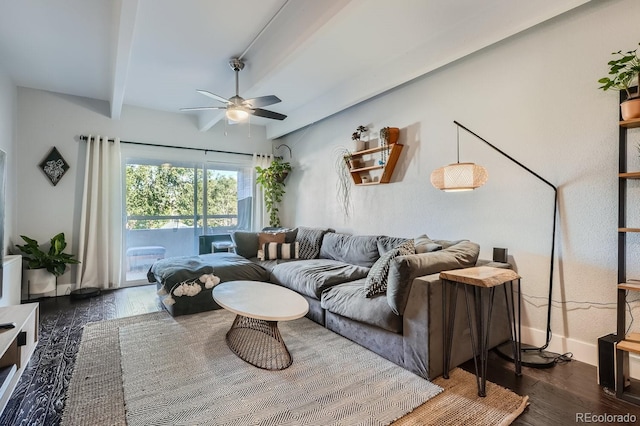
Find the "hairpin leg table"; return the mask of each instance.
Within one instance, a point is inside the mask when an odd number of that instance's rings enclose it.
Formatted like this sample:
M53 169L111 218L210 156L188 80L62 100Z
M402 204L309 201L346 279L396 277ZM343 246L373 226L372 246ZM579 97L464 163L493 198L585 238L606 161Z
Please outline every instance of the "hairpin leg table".
M458 286L463 284L464 288L468 324L471 331L471 339L478 390L478 395L482 397L486 396L486 379L490 325L495 295L495 287L503 286L513 349L516 375L521 375L521 304L520 277L514 270L482 266L441 272L440 277L443 283L443 314L444 352L443 357L444 367L443 378L448 379L449 374ZM515 307L513 285L517 281L517 308ZM472 309L475 314L475 328L471 313Z

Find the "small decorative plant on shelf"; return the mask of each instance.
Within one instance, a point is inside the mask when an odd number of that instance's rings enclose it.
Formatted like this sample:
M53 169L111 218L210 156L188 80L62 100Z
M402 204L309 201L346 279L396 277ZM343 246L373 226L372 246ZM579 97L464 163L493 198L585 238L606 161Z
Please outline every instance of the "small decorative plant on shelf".
M355 150L357 151L361 151L365 149L365 142L366 141L362 140L363 135L368 131L367 127L360 125L352 135L352 139L355 143Z
M635 94L632 94L629 88L638 84L638 77L640 74L640 59L637 54L637 49L625 52L620 51L611 53L617 57L608 62L609 70L609 76L599 79L598 82L603 85L598 88L606 91L607 90L616 90L618 91L625 90L627 98L621 105L621 112L623 120L636 118L640 118L640 90L637 90Z
M270 216L270 226L275 227L280 227L279 211L278 204L282 201L282 197L285 193L284 186L284 182L292 168L289 162L283 162L279 159L275 159L267 168L256 167L257 176L256 181L264 189L264 199L267 210Z
M46 251L41 248L37 240L21 235L26 244L16 246L21 252L27 263L28 268L25 272L25 276L29 284L29 293L46 293L55 289L56 285L56 278L64 273L68 264L76 264L81 263L71 254L63 253L67 245L64 233L59 233L50 239L50 248Z

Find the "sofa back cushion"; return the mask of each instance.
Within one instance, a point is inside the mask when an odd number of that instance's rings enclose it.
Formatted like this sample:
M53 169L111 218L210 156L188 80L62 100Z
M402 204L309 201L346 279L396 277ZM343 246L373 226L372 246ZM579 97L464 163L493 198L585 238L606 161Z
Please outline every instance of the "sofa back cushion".
M298 231L294 241L299 242L299 255L300 259L314 259L319 257L322 242L326 234L333 231L329 228L317 228L297 227Z
M380 256L384 255L386 253L409 241L409 239L401 237L379 236L377 243L378 249Z
M380 256L377 244L378 236L358 236L339 233L331 233L325 235L320 250L320 258L331 259L354 265L363 266L369 268L377 261Z
M403 314L414 278L437 273L443 271L471 267L476 264L480 249L478 244L468 241L463 241L438 251L396 257L390 262L387 289L387 300L392 310L399 315Z
M236 246L236 253L239 255L248 259L253 258L257 256L258 246L258 235L256 232L242 231L236 231L232 233L232 238Z

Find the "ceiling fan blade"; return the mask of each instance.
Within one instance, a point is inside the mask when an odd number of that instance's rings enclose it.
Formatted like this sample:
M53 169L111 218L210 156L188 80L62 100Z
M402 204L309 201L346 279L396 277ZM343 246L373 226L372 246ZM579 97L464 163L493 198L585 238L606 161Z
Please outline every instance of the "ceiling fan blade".
M261 117L272 119L280 120L284 120L288 116L275 112L258 108L251 110L250 113L256 116Z
M189 111L208 110L223 110L227 108L225 107L193 107L189 108L180 108L180 111Z
M277 96L273 95L258 97L250 99L246 99L243 103L245 105L252 108L256 108L270 105L275 104L281 102L281 101Z
M220 102L227 103L229 102L229 100L205 90L195 90L199 93L216 100Z

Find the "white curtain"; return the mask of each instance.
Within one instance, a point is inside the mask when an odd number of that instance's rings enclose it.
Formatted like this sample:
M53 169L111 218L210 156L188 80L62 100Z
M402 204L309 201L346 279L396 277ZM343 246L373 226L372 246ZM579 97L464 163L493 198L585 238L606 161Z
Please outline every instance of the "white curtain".
M122 241L122 197L120 140L116 138L111 144L108 137L90 135L87 140L83 197L82 206L79 251L79 268L78 281L81 287L116 288L121 285Z
M269 225L269 217L264 200L264 192L261 186L257 184L255 178L254 179L254 198L252 220L252 229L256 231L260 230ZM255 167L267 168L273 160L273 155L269 154L261 154L253 153L253 163L254 177L255 175Z

